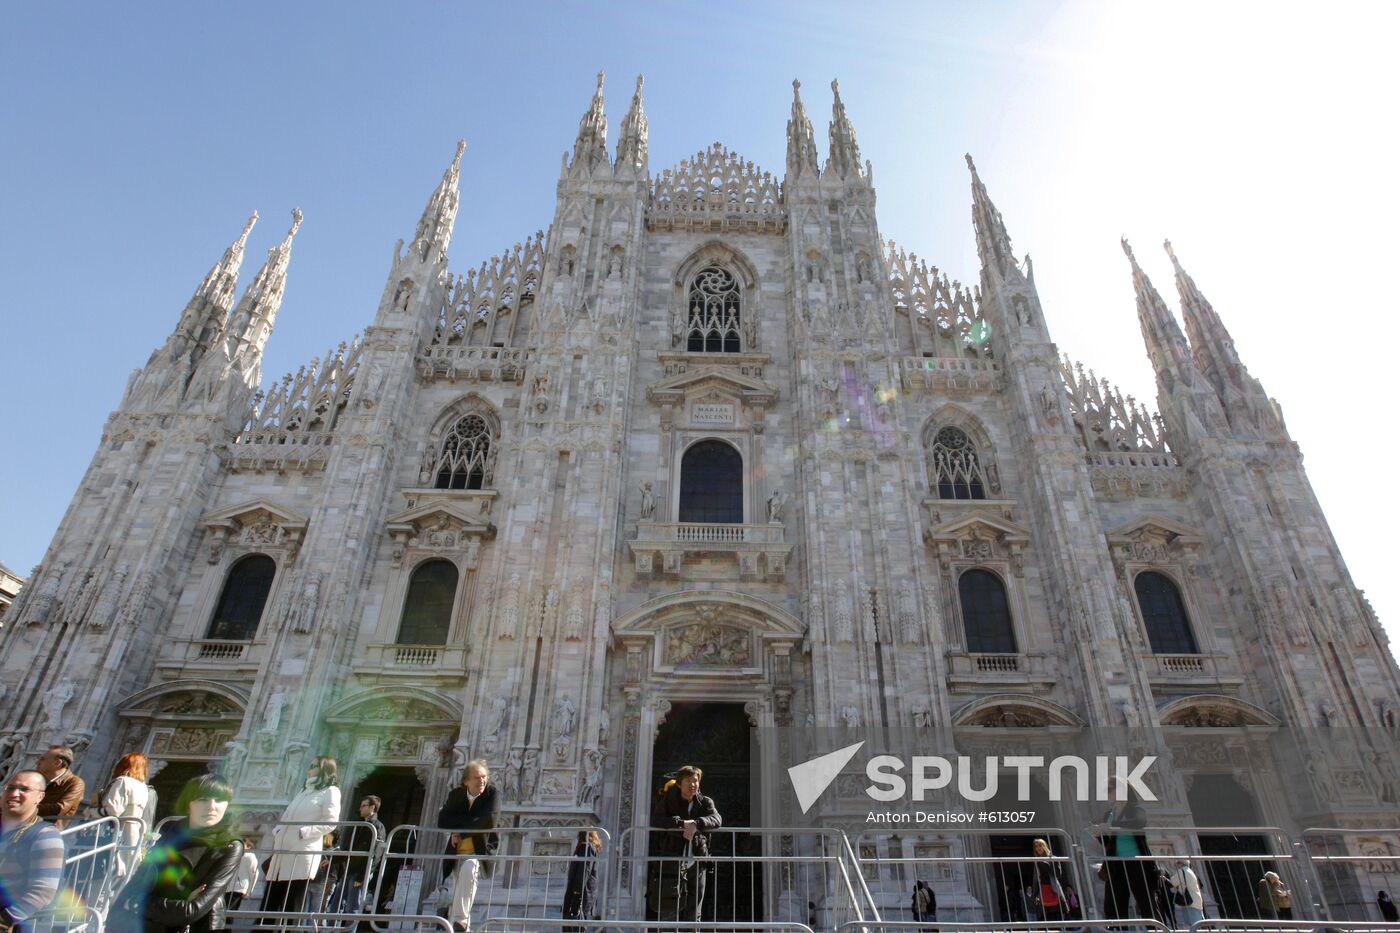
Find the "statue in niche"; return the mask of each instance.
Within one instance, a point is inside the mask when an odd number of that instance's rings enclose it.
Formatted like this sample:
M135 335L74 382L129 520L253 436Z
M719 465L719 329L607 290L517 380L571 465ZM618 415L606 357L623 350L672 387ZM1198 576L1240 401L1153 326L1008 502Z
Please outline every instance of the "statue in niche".
M576 641L581 639L584 616L583 595L581 587L576 587L566 617L565 636L566 640Z
M526 802L534 799L540 773L539 749L529 748L525 752L521 773L520 801Z
M511 573L506 585L506 591L502 600L501 621L502 619L500 638L505 639L515 639L519 620L519 597L521 582L519 572Z
M902 640L907 643L915 643L918 639L918 617L914 592L910 581L906 579L900 583L897 593L898 609L898 618Z
M282 715L286 700L285 691L279 687L271 696L268 701L263 718L264 724L261 730L270 733L276 733L280 727Z
M841 709L840 716L843 726L848 729L854 729L860 726L860 718L858 710L854 705L846 705Z
M594 412L600 414L606 409L608 400L608 381L605 376L599 375L594 380L592 386L592 393L591 404Z
M502 790L506 800L521 801L521 780L522 758L520 749L513 749L508 754L503 776Z
M610 733L610 717L606 709L602 709L599 714L598 735L598 744L600 748L607 749Z
M504 727L510 700L504 696L498 696L494 702L488 721L487 736L498 736Z
M931 725L931 711L926 707L921 706L913 709L913 722L915 728L929 728Z
M769 523L782 523L783 519L782 513L783 505L782 491L778 488L774 488L767 500L767 514Z
M312 631L319 602L320 572L310 572L299 596L293 599L287 615L287 624L294 632L304 634Z
M598 749L587 749L584 754L584 762L583 767L584 775L577 798L579 804L583 806L590 806L599 799L601 788L603 755Z
M752 352L758 350L758 338L757 323L753 314L749 314L745 319L742 326L743 330L746 350Z
M850 642L853 637L852 605L845 581L838 580L834 588L832 603L832 609L835 639L840 642Z
M606 278L611 279L615 279L621 277L622 261L622 255L620 251L613 251L609 257Z
M641 519L649 521L654 518L656 504L651 482L647 481L642 484L641 503Z
M71 681L63 681L46 691L43 696L42 705L45 715L44 728L57 728L61 725L64 709L75 693L76 688Z
M557 703L554 715L557 733L560 737L571 737L574 731L576 719L576 708L569 696L565 695Z

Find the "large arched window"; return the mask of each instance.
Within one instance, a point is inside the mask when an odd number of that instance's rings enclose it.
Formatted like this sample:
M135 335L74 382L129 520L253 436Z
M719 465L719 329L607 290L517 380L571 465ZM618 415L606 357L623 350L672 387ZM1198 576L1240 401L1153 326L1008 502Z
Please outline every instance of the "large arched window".
M707 267L699 272L691 281L688 298L687 350L691 352L714 352L741 353L740 288L735 278L730 272L718 267Z
M1190 625L1183 599L1175 583L1163 574L1153 571L1146 571L1137 575L1134 585L1139 606L1146 629L1151 650L1156 654L1198 654L1199 650Z
M458 420L445 435L432 471L436 489L485 489L492 481L492 436L485 418L478 414L467 414Z
M721 441L704 441L691 446L682 457L678 521L683 522L722 523L743 523L743 467L741 455L733 446Z
M205 638L223 640L251 640L256 634L276 572L276 565L272 558L262 554L253 554L239 560L230 568Z
M938 431L929 450L934 487L940 499L986 499L987 485L984 470L975 446L964 430L947 425Z
M987 570L969 569L962 574L958 581L959 597L966 638L966 650L970 653L1017 653L1017 646L1005 587L999 577Z
M438 559L426 561L415 568L409 582L397 640L398 644L428 645L444 645L447 640L456 593L458 577L457 567L449 561Z

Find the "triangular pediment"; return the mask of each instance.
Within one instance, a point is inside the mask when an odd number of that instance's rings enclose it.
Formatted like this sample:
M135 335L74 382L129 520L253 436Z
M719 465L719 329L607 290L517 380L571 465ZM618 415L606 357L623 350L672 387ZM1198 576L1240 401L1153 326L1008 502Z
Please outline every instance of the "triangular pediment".
M930 540L951 540L975 536L999 538L1014 542L1029 542L1031 529L990 512L974 511L929 528L924 536Z
M268 522L290 529L304 528L308 522L308 518L292 509L260 498L205 514L200 523L203 527L230 527L245 526Z
M717 366L705 366L678 374L654 384L648 388L648 398L654 402L678 400L707 392L715 392L735 398L747 404L758 404L768 408L777 400L778 389L764 381L728 368Z
M1106 532L1106 537L1111 543L1126 542L1140 539L1146 536L1159 538L1167 543L1190 547L1201 543L1203 536L1199 531L1161 514L1149 513Z
M453 530L460 530L470 533L482 534L493 527L479 514L472 515L456 503L431 501L390 516L385 523L390 531L403 531L411 533L428 529L449 527Z

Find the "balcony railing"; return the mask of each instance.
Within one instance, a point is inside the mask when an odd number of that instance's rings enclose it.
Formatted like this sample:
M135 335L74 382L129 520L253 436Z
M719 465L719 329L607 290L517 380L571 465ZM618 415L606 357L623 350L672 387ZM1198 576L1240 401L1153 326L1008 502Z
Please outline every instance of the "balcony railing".
M638 524L637 542L660 542L738 544L782 544L784 539L784 527L781 523L755 524L686 523L651 523L643 522Z
M975 654L970 656L975 663L976 670L980 672L1016 672L1022 669L1022 656L1018 654Z
M382 643L367 646L363 658L356 666L359 673L391 678L429 679L444 684L457 683L464 677L468 650L464 645L438 645Z
M204 660L242 660L246 654L251 642L245 641L215 640L202 640L191 643L197 659Z

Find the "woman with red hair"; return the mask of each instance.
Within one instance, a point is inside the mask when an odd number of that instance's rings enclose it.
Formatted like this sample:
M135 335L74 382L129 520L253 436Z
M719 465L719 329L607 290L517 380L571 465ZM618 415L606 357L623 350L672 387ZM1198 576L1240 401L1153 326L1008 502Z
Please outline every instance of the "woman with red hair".
M148 758L142 753L130 753L119 759L112 772L112 779L102 796L101 804L103 815L117 818L120 822L119 845L116 855L118 877L125 877L139 855L140 842L149 828L154 808L154 795L146 783L149 771Z

